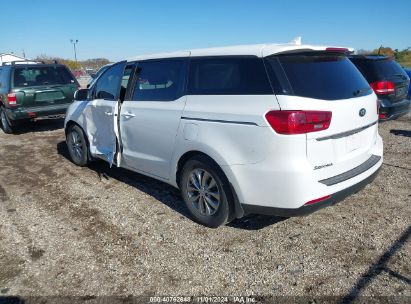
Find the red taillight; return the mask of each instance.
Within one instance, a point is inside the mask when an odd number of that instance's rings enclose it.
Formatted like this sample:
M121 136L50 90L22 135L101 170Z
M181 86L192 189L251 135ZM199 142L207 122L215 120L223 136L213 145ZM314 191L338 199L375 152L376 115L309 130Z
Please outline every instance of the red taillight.
M317 203L328 199L331 198L331 195L329 195L316 199L312 200L304 204L305 205L309 205Z
M390 94L395 93L395 85L393 82L387 81L379 81L371 83L370 84L376 94Z
M282 134L301 134L320 131L323 130L328 129L330 125L332 116L332 112L326 111L297 111L280 110L278 111L272 111L268 112L265 116L267 120L270 125L277 133Z
M16 106L17 104L16 94L14 93L11 93L7 94L7 102L9 106Z
M387 118L387 113L379 113L379 119L383 119Z

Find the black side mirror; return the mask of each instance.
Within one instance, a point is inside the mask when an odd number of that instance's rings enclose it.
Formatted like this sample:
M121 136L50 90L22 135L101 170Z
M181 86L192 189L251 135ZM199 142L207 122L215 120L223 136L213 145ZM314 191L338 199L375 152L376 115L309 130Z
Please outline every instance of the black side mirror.
M78 101L82 101L87 100L88 96L88 94L89 90L87 89L81 89L77 90L74 94L74 100Z
M97 74L94 73L90 74L91 78L93 78L93 79L97 76L95 75Z

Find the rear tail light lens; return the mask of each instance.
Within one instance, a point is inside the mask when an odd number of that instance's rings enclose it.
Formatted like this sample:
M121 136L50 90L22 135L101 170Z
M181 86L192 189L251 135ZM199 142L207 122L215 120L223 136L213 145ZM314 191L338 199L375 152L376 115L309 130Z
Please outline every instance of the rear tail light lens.
M16 94L14 93L11 93L7 94L7 104L10 106L16 106L17 104Z
M328 129L330 125L332 116L332 112L326 111L296 111L281 110L277 111L271 111L267 113L265 117L270 125L276 133L289 135L292 134L302 134L324 130Z
M379 113L379 119L383 119L387 118L387 113Z
M395 85L393 82L387 81L379 81L371 83L370 84L376 94L391 94L395 93Z
M326 200L332 197L330 196L332 195L328 195L317 199L312 200L304 204L305 205L310 205L321 202L322 201Z

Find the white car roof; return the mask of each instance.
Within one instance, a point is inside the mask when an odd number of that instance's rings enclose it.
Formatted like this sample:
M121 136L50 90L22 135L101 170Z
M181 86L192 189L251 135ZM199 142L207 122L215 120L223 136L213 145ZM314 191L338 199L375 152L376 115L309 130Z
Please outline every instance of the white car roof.
M298 52L307 50L308 51L320 51L325 50L328 48L339 48L346 49L351 52L354 50L351 48L346 48L331 46L322 46L308 45L304 44L302 45L291 43L287 44L264 44L244 45L220 47L211 48L195 49L191 50L156 54L138 56L127 59L127 61L135 61L151 59L170 58L183 57L214 56L239 55L264 57L276 54Z

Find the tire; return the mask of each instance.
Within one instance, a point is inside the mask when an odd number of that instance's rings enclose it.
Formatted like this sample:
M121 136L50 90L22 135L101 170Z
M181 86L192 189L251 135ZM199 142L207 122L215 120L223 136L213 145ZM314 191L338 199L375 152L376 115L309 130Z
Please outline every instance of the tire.
M13 133L13 130L9 121L7 117L3 106L2 108L1 106L0 111L0 121L1 127L4 132L4 133L9 134Z
M73 163L79 166L86 166L89 162L88 154L89 156L88 145L83 131L78 125L73 125L69 127L69 128L66 134L66 142L71 159Z
M225 175L219 166L207 156L199 155L190 159L185 163L181 172L180 183L181 194L188 209L194 220L203 225L211 228L215 228L225 224L233 218L233 200L228 181Z

